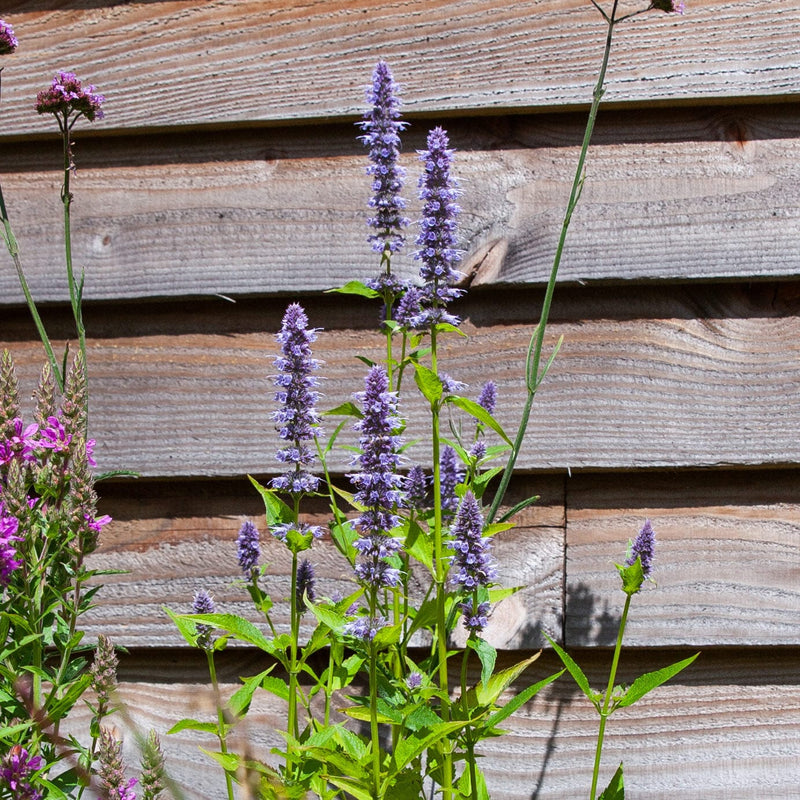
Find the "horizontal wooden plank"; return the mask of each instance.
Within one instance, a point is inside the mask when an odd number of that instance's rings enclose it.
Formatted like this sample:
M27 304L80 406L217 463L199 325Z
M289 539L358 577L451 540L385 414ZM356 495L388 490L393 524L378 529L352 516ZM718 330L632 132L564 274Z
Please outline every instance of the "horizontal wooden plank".
M632 646L649 644L705 646L711 644L750 646L761 644L800 644L800 490L795 472L741 473L690 473L613 476L579 476L567 481L566 614L565 638L569 645L613 645L624 600L614 563L624 563L627 540L634 538L646 518L650 519L658 537L653 584L648 583L634 598L625 637Z
M264 620L254 612L236 561L236 537L243 518L251 518L261 530L262 563L269 565L262 585L276 603L270 617L280 633L289 631L287 598L290 594L291 557L284 545L266 533L263 502L246 479L236 482L185 482L167 487L152 483L104 485L103 510L114 517L114 523L105 530L99 550L89 559L92 569L126 571L100 579L104 586L95 609L85 618L89 635L107 634L124 647L173 646L185 644L161 608L166 605L178 613L188 613L195 590L204 588L212 592L220 612L241 614L256 622ZM509 507L530 494L540 495L541 501L519 515L517 528L496 538L494 553L502 568L501 585L526 587L496 607L486 637L498 648L537 647L544 643L542 629L560 636L563 580L563 480L552 476L517 482L508 494ZM349 565L327 536L305 554L315 567L319 597L347 596L357 588ZM326 526L331 516L324 503L303 504L310 521ZM410 583L415 596L426 589L429 581L420 571ZM313 629L314 620L308 615L301 630L304 637Z
M607 727L601 774L607 781L620 761L624 761L626 788L631 795L663 800L727 800L732 797L784 800L793 796L800 779L800 747L796 734L800 719L797 691L797 652L754 648L747 652L706 652L683 674L646 697L633 709L618 710ZM556 800L587 795L590 784L598 715L565 676L506 721L507 735L483 743L481 765L493 800ZM128 723L116 720L125 738L129 763L136 764L133 730L144 733L151 728L161 733L169 770L188 800L217 800L224 792L221 774L198 746L214 749L213 738L185 732L168 736L163 732L184 715L213 720L213 707L202 660L168 652L163 655L149 651L121 661L121 698L128 704ZM275 763L269 749L282 743L278 731L286 726L282 705L259 693L245 722L232 734L232 746ZM684 650L641 655L629 650L623 657L620 677L624 681L687 656ZM224 692L230 692L238 676L256 674L265 667L258 657L237 653L233 659L219 658ZM573 651L595 688L600 689L607 679L607 654ZM513 684L505 699L559 668L552 655L544 656ZM80 712L72 722L75 730L88 723L88 712ZM509 656L500 654L499 666L511 666Z
M349 117L361 112L365 85L378 58L388 59L405 88L406 107L411 113L587 106L606 38L603 21L587 0L542 0L525 9L482 0L392 3L326 1L288 6L280 1L230 0L201 4L178 0L129 4L32 2L14 2L5 12L21 40L17 54L8 60L4 77L4 136L44 132L49 126L32 112L33 100L57 69L73 68L107 95L107 119L97 127L107 130ZM694 102L796 95L800 74L794 41L800 13L794 0L775 0L743 6L730 0L690 4L685 18L655 13L643 15L618 28L606 99L612 103ZM622 2L626 10L641 9L646 2ZM670 53L669 59L655 58L654 53Z
M204 134L77 140L72 212L74 262L85 270L87 299L214 295L241 296L292 291L317 291L373 276L379 265L367 242L365 155L352 126L332 125L323 127ZM800 274L797 240L800 236L800 167L797 163L800 117L792 106L757 106L665 112L608 112L600 117L587 167L587 183L572 225L560 273L561 283L614 281L785 277ZM453 120L450 135L457 152L454 170L461 183L463 271L473 286L543 284L549 275L582 136L583 114ZM68 296L61 239L59 147L53 142L7 144L0 155L3 190L32 292L39 301L64 301ZM418 219L421 205L414 198L419 165L414 150L424 147L425 119L408 132L403 160L408 169L409 218ZM407 251L394 258L393 270L412 281L419 273L413 257L416 223L410 227ZM0 304L24 302L14 269L0 271Z
M800 322L796 284L770 286L721 286L627 291L582 289L562 293L548 340L548 351L562 334L565 342L542 388L518 463L520 469L557 470L749 465L778 466L800 463L799 419ZM171 305L111 310L105 320L86 320L96 337L90 341L91 425L101 469L131 469L145 476L180 476L261 474L278 470L274 457L278 442L269 414L273 409L271 373L283 303L228 304L219 300L214 316L192 307L183 316ZM524 398L522 371L532 325L539 313L539 295L480 294L460 306L468 338L444 337L439 368L470 385L466 392L474 397L491 377L499 386L498 418L513 433ZM314 354L325 361L323 409L336 407L362 389L365 368L353 356L382 359L383 340L371 328L377 306L366 300L308 299L311 324L322 328ZM21 313L5 320L26 392L32 389L42 358L41 345L30 341L30 323ZM410 440L424 439L430 426L428 409L409 380L401 404ZM420 442L408 448L409 460L429 461L429 450ZM330 461L333 471L348 471L350 457L340 450Z

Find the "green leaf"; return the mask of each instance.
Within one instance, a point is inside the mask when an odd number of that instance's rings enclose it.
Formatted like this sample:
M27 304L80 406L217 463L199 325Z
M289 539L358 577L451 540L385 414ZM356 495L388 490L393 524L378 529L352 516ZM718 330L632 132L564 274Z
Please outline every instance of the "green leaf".
M275 654L276 646L274 642L266 638L256 626L241 617L231 614L215 613L217 614L192 614L180 615L180 618L193 621L212 626L218 629L226 631L239 640L253 645L271 654Z
M484 776L480 768L475 765L476 783L476 788L474 793L472 789L470 769L465 769L458 782L457 787L461 797L468 798L475 798L475 800L490 800L490 796L486 785Z
M541 651L526 659L494 675L486 682L481 681L476 688L476 695L478 703L483 706L493 704L504 690L532 663L539 657Z
M433 560L434 554L433 543L431 539L428 535L415 520L412 520L408 527L408 532L406 537L405 548L407 553L426 567L433 576L434 574L434 565Z
M347 617L329 605L312 603L307 606L320 622L332 630L341 630L347 621Z
M621 762L618 768L609 784L599 797L598 800L624 800L623 766Z
M275 696L285 701L288 701L290 696L289 687L288 683L281 678L269 675L264 677L261 683L261 687Z
M180 732L186 730L190 730L216 734L219 732L218 725L216 722L203 722L193 719L186 718L179 721L167 731L168 735Z
M409 736L401 737L392 756L392 767L389 771L387 777L392 777L400 772L414 759L437 742L446 737L451 733L465 726L463 720L438 724L424 737Z
M355 295L361 296L372 299L380 297L378 292L370 288L360 281L353 280L346 283L342 286L325 290L325 293L337 293Z
M418 387L425 398L433 405L439 402L443 393L443 386L442 382L436 373L427 367L417 362L414 362L415 374L415 380Z
M516 504L507 512L500 517L499 522L504 522L511 519L517 513L527 507L539 501L541 497L537 495L528 498Z
M695 655L657 671L646 673L635 680L620 699L615 704L615 708L630 706L655 688L661 685L676 675L691 664L700 654L696 653Z
M455 405L478 420L482 424L494 431L507 443L511 445L512 443L497 420L485 409L476 402L467 398L455 395L447 395L444 402Z
M481 676L481 681L483 685L488 684L495 666L497 654L496 649L484 639L476 636L471 636L466 643L469 648L474 650L480 659L482 667Z
M626 594L630 596L640 591L645 579L640 557L637 556L636 561L631 565L616 565L622 581L622 589Z
M334 408L324 412L325 415L345 416L359 418L363 418L363 413L354 402L348 401Z
M263 683L275 665L273 665L260 674L243 680L243 684L231 697L228 702L228 707L236 717L244 716L249 708L253 695L257 689L261 687Z
M501 708L487 719L485 726L488 731L504 720L526 703L543 688L558 679L567 670L562 670L528 687L519 693Z
M293 520L294 516L293 510L271 490L263 486L251 476L247 475L250 481L262 497L265 505L267 521L270 526L281 523L290 522Z
M582 670L574 660L553 640L546 634L544 634L547 639L575 681L577 685L588 699L592 702L596 709L599 711L599 702L595 693L592 689L586 676Z

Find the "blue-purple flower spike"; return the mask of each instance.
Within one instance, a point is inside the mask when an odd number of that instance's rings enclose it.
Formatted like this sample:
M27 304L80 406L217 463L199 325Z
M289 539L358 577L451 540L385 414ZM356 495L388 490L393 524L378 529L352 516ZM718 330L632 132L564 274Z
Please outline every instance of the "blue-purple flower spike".
M644 524L631 547L630 554L625 563L628 566L632 566L636 561L637 557L641 559L642 571L644 578L648 578L652 571L655 548L655 533L651 525L650 520L646 520Z
M247 519L242 525L239 531L237 539L238 563L245 576L251 577L253 570L257 568L260 555L260 539L259 532L254 524Z
M458 507L458 499L455 492L456 485L463 479L463 473L459 466L458 458L454 449L448 445L442 448L440 456L440 488L442 512L446 515L452 515Z
M397 413L397 398L395 393L388 391L388 377L385 368L375 365L365 378L365 391L358 395L365 416L354 426L360 433L360 454L356 460L362 471L348 475L357 490L353 498L366 508L354 523L361 536L353 545L362 557L356 567L356 576L365 584L373 586L395 586L400 578L398 570L389 566L384 559L396 553L402 545L400 538L388 536L388 532L398 524L398 518L395 512L403 500L403 477L397 473L401 441L396 432L401 425Z
M286 309L280 332L276 335L283 354L274 361L280 374L273 379L278 390L274 398L283 406L273 413L279 435L289 446L278 450L276 457L278 461L292 466L285 474L271 481L272 488L296 495L316 492L320 478L310 474L306 468L315 461L315 454L306 443L314 439L319 433L319 415L315 407L320 394L316 389L319 382L312 374L321 363L311 355L311 343L316 340L316 330L308 327L308 319L302 307L295 302Z
M366 98L371 107L359 124L364 133L359 139L369 148L370 165L365 170L371 176L373 195L368 203L376 216L368 218L368 225L376 231L368 237L374 250L388 255L399 251L404 243L403 229L409 224L403 214L406 204L404 199L400 197L405 176L405 169L398 164L400 145L400 132L408 125L400 120L400 106L399 89L387 64L381 60L374 69L372 85L367 89Z
M296 584L297 608L301 614L305 612L306 608L304 600L304 595L312 603L315 599L316 595L315 590L315 574L313 566L307 559L303 559L300 563L297 570Z
M483 537L483 519L478 502L471 491L467 491L462 501L452 528L453 539L451 546L455 553L450 564L453 570L451 580L453 584L468 592L490 585L496 575L496 571L491 553L491 537Z
M458 325L458 318L446 312L445 307L452 300L461 295L462 291L453 287L459 276L453 267L461 260L456 238L456 218L461 208L456 204L457 192L456 184L450 173L453 152L449 147L448 135L444 129L438 127L429 132L427 143L428 149L419 154L426 168L420 179L420 198L425 202L419 232L416 242L419 248L414 257L421 262L420 275L424 283L423 290L422 312L414 319L414 327L423 328L444 322Z

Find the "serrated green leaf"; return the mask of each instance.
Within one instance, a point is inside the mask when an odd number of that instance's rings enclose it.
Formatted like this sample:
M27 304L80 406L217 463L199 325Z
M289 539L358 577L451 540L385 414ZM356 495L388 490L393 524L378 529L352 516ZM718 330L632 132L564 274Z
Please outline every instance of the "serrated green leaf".
M441 380L435 372L427 367L417 362L413 362L415 370L415 381L423 396L433 405L439 402L443 393L443 385Z
M180 618L206 624L218 629L226 631L239 640L253 645L271 654L276 652L276 644L265 637L255 625L241 617L231 614L214 613L216 614L192 614L180 615Z
M424 751L453 732L464 727L464 721L456 721L437 724L427 735L419 738L413 735L401 737L392 756L392 768L388 771L387 780L400 772L412 761Z
M270 526L282 523L291 522L294 518L294 511L270 489L263 486L256 480L252 476L248 475L248 479L261 495L265 505L267 521Z
M261 687L270 672L274 669L274 665L258 675L244 679L242 686L236 690L229 700L227 705L236 717L242 717L248 710L253 696L256 690Z
M446 395L444 402L455 405L478 420L482 424L489 428L499 435L507 444L512 445L511 441L499 423L487 410L471 399L455 395Z
M336 610L331 606L320 603L320 604L310 603L308 607L319 621L330 629L340 631L347 621L347 617L343 614Z
M545 637L554 649L564 665L574 679L576 684L584 694L593 704L598 711L600 710L598 701L593 691L585 674L575 661L553 640L545 633Z
M409 525L405 544L405 548L409 555L424 565L433 576L434 574L434 566L433 562L434 550L432 540L416 521L412 520Z
M599 797L598 800L624 800L623 766L621 762L618 768L609 784Z
M457 787L461 797L477 800L490 800L490 798L483 773L477 765L475 765L476 785L475 793L472 789L471 778L471 769L465 769L458 782Z
M471 636L467 642L467 647L474 650L478 656L480 660L482 668L481 673L481 684L487 685L493 672L496 661L497 653L496 649L484 639L476 636Z
M218 724L214 722L204 722L188 718L180 720L167 731L168 735L180 732L186 730L191 730L215 734L219 733Z
M490 679L486 682L481 681L476 688L476 695L479 705L486 706L493 704L504 690L532 663L539 657L540 653L537 653L532 656L511 667L492 675Z
M630 706L651 691L669 680L691 664L700 654L696 653L695 655L659 670L647 673L635 679L622 697L615 704L615 708Z
M566 670L564 669L528 687L519 693L501 708L487 718L485 727L488 731L504 720L526 703L542 689L560 677Z
M325 415L338 416L345 416L357 418L363 418L363 413L354 402L348 401L334 408L324 412Z
M338 293L362 296L371 299L379 297L378 292L365 285L362 281L352 280L346 283L342 286L325 290L325 293Z

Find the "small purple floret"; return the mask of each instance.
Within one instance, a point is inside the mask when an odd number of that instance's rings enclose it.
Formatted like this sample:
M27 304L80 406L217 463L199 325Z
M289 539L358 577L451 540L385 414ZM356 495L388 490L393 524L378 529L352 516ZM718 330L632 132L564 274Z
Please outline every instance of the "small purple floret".
M0 20L0 55L5 55L13 53L18 48L18 41L14 34L12 26L1 19Z

